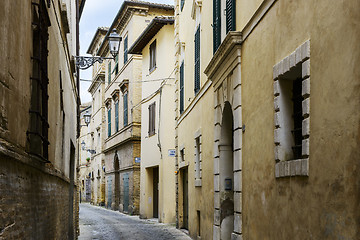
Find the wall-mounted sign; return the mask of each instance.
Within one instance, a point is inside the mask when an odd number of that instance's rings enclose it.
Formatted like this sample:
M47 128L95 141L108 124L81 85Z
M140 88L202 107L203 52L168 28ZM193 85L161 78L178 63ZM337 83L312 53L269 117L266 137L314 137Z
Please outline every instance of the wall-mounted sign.
M175 149L169 149L168 152L168 156L171 157L175 157L175 153L176 153Z
M141 158L139 157L135 157L135 163L140 163L141 162Z

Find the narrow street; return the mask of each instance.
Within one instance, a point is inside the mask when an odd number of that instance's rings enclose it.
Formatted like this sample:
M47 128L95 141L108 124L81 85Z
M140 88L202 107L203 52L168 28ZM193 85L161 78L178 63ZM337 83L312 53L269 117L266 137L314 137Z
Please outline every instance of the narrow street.
M151 220L143 220L136 216L129 216L116 211L109 210L101 207L91 205L83 202L80 206L80 234L79 239L82 240L94 239L101 240L116 240L114 239L139 240L153 239L162 240L171 239L186 240L191 239L184 233L173 226L156 222Z

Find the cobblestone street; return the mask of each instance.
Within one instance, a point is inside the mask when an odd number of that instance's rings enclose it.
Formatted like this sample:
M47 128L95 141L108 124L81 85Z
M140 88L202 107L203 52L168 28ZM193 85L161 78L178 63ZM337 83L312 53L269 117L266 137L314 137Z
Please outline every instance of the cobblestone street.
M82 240L94 239L103 240L113 240L117 239L132 240L154 240L152 239L161 240L171 239L186 240L191 239L184 233L173 226L166 224L158 223L152 220L145 220L141 219L137 216L129 216L116 211L114 211L84 203L80 204L80 234L79 239Z

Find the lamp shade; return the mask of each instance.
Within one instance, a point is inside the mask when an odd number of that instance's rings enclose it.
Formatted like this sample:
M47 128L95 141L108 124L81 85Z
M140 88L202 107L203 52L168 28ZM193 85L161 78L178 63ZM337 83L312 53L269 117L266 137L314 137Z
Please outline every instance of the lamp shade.
M89 114L84 114L84 120L86 125L88 125L89 124L91 119L91 115Z
M110 52L114 58L116 57L119 51L119 49L121 38L117 32L116 33L116 28L114 28L110 35L108 37L109 44L109 48Z

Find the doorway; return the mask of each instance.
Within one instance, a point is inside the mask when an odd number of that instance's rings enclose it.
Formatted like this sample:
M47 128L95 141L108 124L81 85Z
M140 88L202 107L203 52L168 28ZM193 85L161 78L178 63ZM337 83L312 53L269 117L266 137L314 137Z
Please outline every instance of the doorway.
M221 239L225 240L230 239L234 228L234 200L233 183L234 179L233 156L233 147L234 143L233 138L233 115L231 106L229 102L225 102L223 112L221 128L221 132L219 146L219 157L220 165L219 163L220 183L220 225Z
M153 216L154 218L158 218L159 204L159 169L158 167L154 167L153 170Z
M124 173L123 176L123 182L124 192L123 197L124 195L123 204L123 208L124 212L128 213L129 209L129 175L128 173Z
M185 167L182 171L182 176L183 194L183 227L184 229L188 229L188 208L189 204L188 199L188 169L186 168Z
M114 192L113 197L114 195L114 201L112 201L112 203L111 207L113 210L117 210L119 209L120 197L120 184L119 167L119 160L118 156L117 151L115 151L114 158L114 164L113 162L114 168L114 176L115 174L114 181Z

